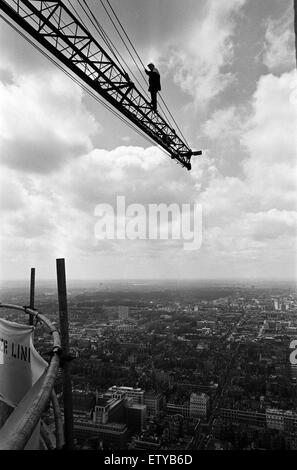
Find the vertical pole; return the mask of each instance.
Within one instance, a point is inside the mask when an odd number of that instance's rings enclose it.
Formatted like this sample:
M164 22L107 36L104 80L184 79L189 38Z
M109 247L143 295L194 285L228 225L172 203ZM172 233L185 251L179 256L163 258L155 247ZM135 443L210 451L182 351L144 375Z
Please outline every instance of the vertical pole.
M58 296L59 306L59 317L60 325L61 343L63 355L68 356L69 354L69 340L68 317L66 282L65 265L65 258L56 259ZM65 450L69 450L73 449L73 415L72 392L72 385L70 373L70 363L66 360L63 366L63 393L64 415Z
M33 309L35 308L35 268L31 268L30 288L30 308ZM33 324L34 317L30 313L29 318L29 325L33 325L34 323Z

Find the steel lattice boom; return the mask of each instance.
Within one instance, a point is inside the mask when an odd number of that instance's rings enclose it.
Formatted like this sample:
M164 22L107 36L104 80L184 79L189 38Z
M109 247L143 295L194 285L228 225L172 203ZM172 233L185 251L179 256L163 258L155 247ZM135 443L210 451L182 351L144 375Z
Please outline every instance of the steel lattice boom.
M149 102L137 89L128 76L113 60L105 51L84 26L61 1L19 0L0 0L0 6L1 10L84 82L157 143L170 153L171 157L190 170L191 166L190 160L192 155L202 153L193 151L179 138L175 132L158 113L152 110Z

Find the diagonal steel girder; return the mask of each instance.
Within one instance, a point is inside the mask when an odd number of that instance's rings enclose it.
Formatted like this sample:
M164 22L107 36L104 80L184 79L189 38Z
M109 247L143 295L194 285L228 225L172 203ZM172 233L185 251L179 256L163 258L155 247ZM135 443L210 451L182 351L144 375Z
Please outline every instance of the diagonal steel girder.
M171 157L189 170L192 168L190 162L192 154L201 154L201 152L194 152L188 147L168 124L159 113L153 111L145 96L141 94L130 79L127 73L120 68L84 26L64 4L61 0L0 0L0 9L9 17L91 88L169 153Z

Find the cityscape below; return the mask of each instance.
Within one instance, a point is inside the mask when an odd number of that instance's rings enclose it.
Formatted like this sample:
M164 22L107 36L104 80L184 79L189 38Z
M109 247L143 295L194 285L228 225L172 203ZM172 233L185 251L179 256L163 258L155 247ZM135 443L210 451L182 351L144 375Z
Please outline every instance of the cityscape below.
M102 281L98 282L70 282L68 289L69 331L71 355L75 358L71 363L71 374L73 389L74 448L110 451L124 449L151 451L180 450L297 450L297 366L292 361L291 343L297 336L297 293L295 283L277 282L254 283L206 282ZM59 321L56 287L53 283L42 282L37 285L35 303L36 307L54 323ZM1 287L2 302L23 305L28 297L27 286L7 283ZM37 325L34 337L35 348L48 361L51 341L44 327ZM49 405L42 419L54 430L54 411ZM13 311L3 310L0 316L20 323L20 315ZM58 398L62 401L62 372L55 385Z

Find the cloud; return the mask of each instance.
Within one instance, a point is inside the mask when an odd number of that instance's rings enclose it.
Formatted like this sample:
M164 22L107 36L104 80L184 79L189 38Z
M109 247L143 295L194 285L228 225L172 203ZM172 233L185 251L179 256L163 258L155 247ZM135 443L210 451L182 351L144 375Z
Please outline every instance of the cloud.
M241 132L238 136L247 153L242 163L243 177L225 177L217 172L205 190L199 195L199 200L203 205L207 225L205 233L204 247L210 252L233 255L242 260L248 255L254 257L259 262L268 263L268 256L275 256L276 266L281 259L286 260L281 272L293 273L295 263L297 224L296 143L297 109L290 101L290 84L294 78L296 72L290 72L277 77L271 74L261 77L257 85L248 119L243 123ZM212 126L206 125L206 130L210 130L211 137L219 138L227 129L235 116L232 108L222 112L216 112L212 119ZM228 142L225 143L225 153L228 154ZM235 124L236 134L239 129ZM283 250L284 256L280 258Z
M27 172L34 172L38 173L55 171L69 160L84 154L92 148L91 136L100 129L94 118L85 108L82 102L82 91L59 72L48 73L42 72L33 74L26 74L16 78L12 84L6 84L0 83L0 146L1 162L7 166Z
M42 244L45 252L50 253L54 245L66 248L73 254L85 252L91 254L95 251L101 251L103 245L106 251L118 252L119 248L118 243L110 242L97 244L94 235L94 229L97 219L93 213L97 204L104 203L116 206L116 196L125 195L127 204L136 203L146 205L150 203L186 203L194 197L194 186L189 184L189 178L193 181L193 176L186 177L187 173L175 165L155 147L144 149L140 147L120 147L110 152L97 149L73 161L64 164L57 174L42 173L24 177L20 172L9 168L3 168L1 177L7 184L3 188L4 197L1 201L6 210L2 220L6 230L2 249L14 239L22 238L30 241L30 249L35 250L34 246ZM9 190L11 204L6 205L5 193ZM125 254L125 246L120 248L121 255ZM135 244L129 248L129 252L135 250ZM167 177L170 183L163 184ZM9 185L9 180L13 180L13 185Z
M243 137L242 142L246 147L251 157L244 162L244 170L247 177L248 184L252 186L260 208L265 210L273 207L278 208L296 209L296 156L297 140L296 136L297 116L297 107L290 102L290 85L296 76L295 72L282 74L279 78L270 74L260 78L257 89L254 95L254 112L249 122L249 129Z
M273 265L279 276L293 275L296 232L296 164L293 157L295 145L292 130L296 124L296 107L289 102L290 89L288 85L295 76L291 73L276 77L272 75L263 76L258 82L247 120L243 122L241 132L235 125L236 110L216 111L213 117L215 138L235 126L235 138L241 141L246 149L247 155L242 163L243 176L225 176L217 169L216 160L210 150L203 158L194 160L192 172L185 172L155 147L145 149L141 147L121 146L111 151L95 149L73 160L64 162L58 173L23 174L12 168L5 168L3 175L3 181L13 181L11 188L7 185L3 192L10 191L11 206L3 213L2 249L5 254L6 262L15 263L25 246L27 260L38 259L38 252L46 264L56 256L66 256L73 267L72 275L78 275L83 268L95 278L98 263L107 276L120 271L123 276L133 277L136 273L150 276L174 273L195 277L197 270L195 262L210 275L220 272L223 276L225 267L230 265L230 274L242 276L245 272L260 274L268 277L274 275ZM200 251L185 253L180 242L113 240L96 241L94 232L97 219L94 214L95 206L100 203L108 203L115 207L117 195L126 195L126 204L139 203L145 206L150 203L181 204L197 201L203 206L203 243ZM227 141L224 152L228 152ZM77 258L81 264L78 270Z
M34 48L20 35L15 32L15 30L1 19L0 28L0 54L1 58L0 67L0 71L7 70L14 76L18 76L23 73L32 73L32 70L36 71L43 70L53 70L53 65Z
M122 146L110 151L96 149L69 165L63 175L64 186L68 194L73 200L73 205L92 210L100 202L114 204L117 195L126 195L127 204L134 203L144 204L161 202L170 203L182 201L186 202L194 199L194 175L182 170L180 166L176 165L163 153L156 147L147 148L128 146ZM80 180L84 182L79 191L77 189Z
M235 106L232 106L227 108L216 110L211 116L203 125L202 131L211 139L215 140L223 138L238 137L242 130L243 123L239 111Z
M271 209L265 212L260 212L255 214L251 214L247 222L248 228L253 237L254 240L263 240L276 239L284 236L295 237L297 230L297 215L296 211L289 211L283 210Z
M87 108L81 90L57 71L34 64L34 58L12 46L10 52L4 54L0 74L0 151L2 163L0 179L0 200L2 219L0 241L5 274L24 272L32 265L43 270L46 278L56 257L67 257L70 277L177 277L262 275L266 277L293 275L296 249L296 107L290 102L291 84L296 77L294 73L282 73L282 62L286 33L270 21L266 34L266 60L278 74L266 74L253 84L255 91L249 102L214 109L205 122L200 119L202 137L209 145L202 157L194 158L192 171L187 173L155 147L131 146L124 133L123 144L111 150L93 147L92 137L102 129ZM236 30L236 18L245 4L245 0L229 0L222 2L207 0L199 21L195 18L183 45L171 37L169 69L178 85L198 104L208 105L234 80L233 70ZM98 203L115 204L117 195L125 195L127 204L138 203L145 205L152 203L178 204L200 202L203 207L203 244L200 251L186 253L179 242L95 240L94 233L95 222L94 209ZM275 49L277 32L280 36L281 50ZM26 66L24 57L28 58L30 66Z
M285 11L281 17L276 19L269 18L266 23L266 27L263 57L263 62L272 72L279 73L292 69L295 65L295 50L294 25L293 20L294 16L293 9L293 5L290 5Z
M234 47L232 41L235 29L235 23L234 16L242 7L245 3L245 0L230 0L222 2L218 2L214 0L209 0L206 4L203 18L189 29L188 35L183 46L177 44L173 44L170 50L168 67L173 72L174 80L184 91L192 96L196 105L206 105L225 89L234 80L234 76L228 69L232 62L234 54Z
M2 214L5 212L14 212L24 207L25 205L26 192L21 181L17 181L15 177L14 172L6 172L1 169L0 176L0 209Z

